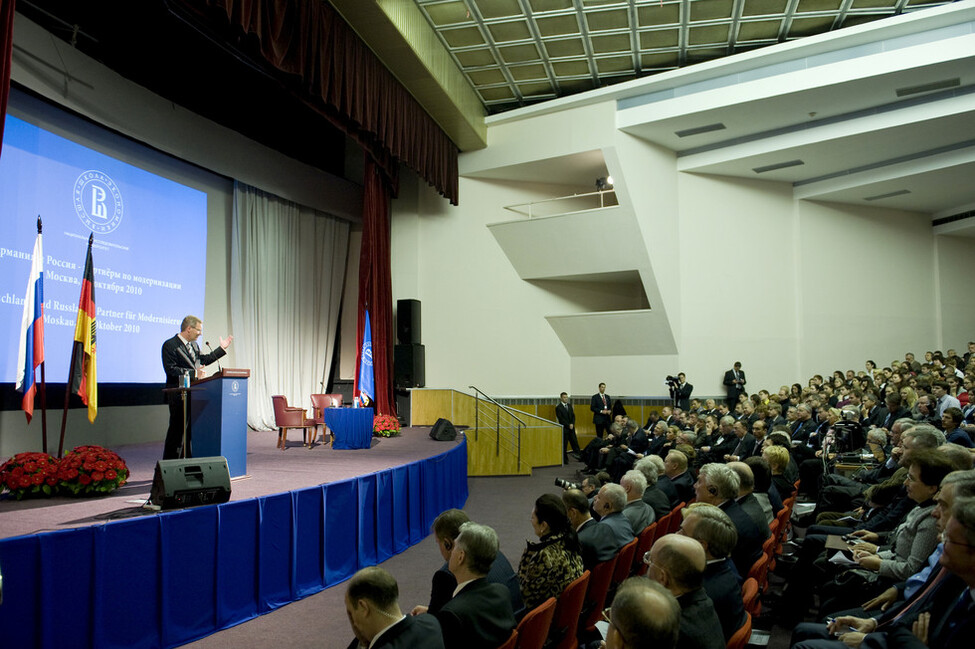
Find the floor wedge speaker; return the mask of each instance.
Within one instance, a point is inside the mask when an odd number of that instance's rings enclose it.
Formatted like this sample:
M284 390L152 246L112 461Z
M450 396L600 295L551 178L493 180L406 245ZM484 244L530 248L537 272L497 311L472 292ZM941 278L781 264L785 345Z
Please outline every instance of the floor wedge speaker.
M150 496L150 502L164 509L171 509L210 504L217 504L229 501L231 493L229 470L226 459L222 456L165 460L157 461Z

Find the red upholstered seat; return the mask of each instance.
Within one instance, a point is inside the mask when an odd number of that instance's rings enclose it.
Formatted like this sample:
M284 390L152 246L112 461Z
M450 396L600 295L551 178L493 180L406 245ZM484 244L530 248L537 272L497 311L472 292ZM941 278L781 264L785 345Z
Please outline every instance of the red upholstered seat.
M305 443L310 446L310 431L315 427L315 420L305 417L305 409L297 407L289 407L285 395L275 395L271 397L275 418L275 424L279 431L278 448L285 450L287 442L287 430L298 428L304 430Z
M752 619L750 614L746 611L746 621L732 636L726 643L726 649L744 649L747 645L751 635L752 625Z
M517 627L518 637L516 645L518 649L542 649L548 635L555 612L556 602L555 597L551 597L526 614Z
M554 616L549 633L549 649L575 649L578 645L576 630L580 618L590 578L590 573L587 569L579 578L574 580L564 589L557 602Z

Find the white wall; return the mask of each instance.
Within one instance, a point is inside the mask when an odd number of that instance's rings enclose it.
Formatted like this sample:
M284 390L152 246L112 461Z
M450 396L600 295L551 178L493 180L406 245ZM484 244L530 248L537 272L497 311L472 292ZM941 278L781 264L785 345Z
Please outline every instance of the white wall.
M919 354L940 344L936 292L957 292L973 264L969 242L941 244L942 276L954 265L961 272L936 280L935 241L929 215L798 201L788 184L677 173L675 155L612 128L612 102L498 122L489 126L487 150L461 155L461 170L473 173L601 148L614 179L622 208L633 213L647 256L636 261L652 310L663 313L677 346L677 353L657 356L570 357L543 320L546 315L578 312L579 304L544 291L518 277L485 227L504 219L501 206L556 196L560 188L461 177L461 206L452 209L421 187L416 207L394 212L394 292L423 300L423 330L427 353L427 385L465 389L470 383L497 395L545 395L567 389L574 394L591 394L602 380L612 395L663 396L663 376L684 370L700 395L723 394L722 375L737 359L743 362L752 390L805 380L813 374L860 367L867 355L885 363L911 349ZM973 316L968 305L955 300L950 333L962 347ZM655 324L644 335L661 335Z
M940 302L941 329L937 343L928 348L938 347L943 350L954 348L959 354L963 354L969 341L975 340L975 300L972 296L973 290L972 280L975 276L975 239L951 236L935 236L937 260L938 295Z

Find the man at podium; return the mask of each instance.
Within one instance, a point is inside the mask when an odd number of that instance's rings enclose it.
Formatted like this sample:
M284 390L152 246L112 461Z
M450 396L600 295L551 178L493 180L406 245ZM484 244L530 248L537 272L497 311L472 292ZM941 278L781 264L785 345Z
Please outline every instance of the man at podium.
M203 368L226 355L226 349L232 342L233 336L219 339L219 347L206 354L202 353L196 341L202 333L202 321L197 317L189 315L182 320L180 332L163 343L161 352L163 365L166 376L166 388L175 388L180 386L184 372L194 379L204 378ZM170 412L170 420L165 442L163 459L175 459L179 457L192 457L191 430L184 413L189 410L189 393L186 394L185 410L182 395L176 391L167 393ZM184 421L186 428L186 448L180 453L183 437Z

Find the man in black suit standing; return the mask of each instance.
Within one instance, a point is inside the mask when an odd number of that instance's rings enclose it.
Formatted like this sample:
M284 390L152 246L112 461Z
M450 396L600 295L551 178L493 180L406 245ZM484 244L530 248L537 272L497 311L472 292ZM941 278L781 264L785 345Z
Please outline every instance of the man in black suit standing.
M180 333L163 342L161 351L162 363L166 376L166 387L171 388L179 386L183 373L188 373L192 380L203 378L204 374L203 368L226 355L226 350L233 341L233 336L219 339L219 348L203 355L196 341L202 333L202 321L197 317L189 315L182 320ZM184 402L178 393L170 393L168 397L170 413L170 421L165 442L163 459L175 459L179 457L182 444L184 420ZM182 457L192 457L191 433L188 420L186 426L186 448L182 450ZM187 394L186 408L189 409L189 394Z
M598 387L598 392L591 397L591 403L590 408L593 413L593 421L597 438L602 438L604 434L611 422L612 412L612 404L610 396L605 393L606 387L606 383L600 383Z
M744 387L746 380L745 374L741 369L741 361L736 361L732 369L725 372L723 384L726 386L728 407L733 409L738 402L739 396L745 392Z
M673 400L673 405L686 413L690 409L690 397L693 391L693 385L686 382L686 375L681 371L676 377L677 380L673 382L668 381L670 395Z
M445 649L494 649L508 639L516 624L508 591L504 586L489 582L485 579L497 554L499 545L497 535L492 528L472 522L463 523L451 551L448 567L458 583L458 589L453 596L435 615L441 626Z
M399 590L396 580L382 568L374 566L359 570L348 583L345 599L347 615L356 638L348 645L350 649L444 649L444 645L439 622L431 615L406 616L402 613L398 603Z
M573 407L566 392L561 392L559 402L556 406L556 413L557 421L562 425L563 431L563 463L568 463L568 458L567 449L571 445L573 455L577 460L580 459L580 449L576 433L574 429L575 417Z

